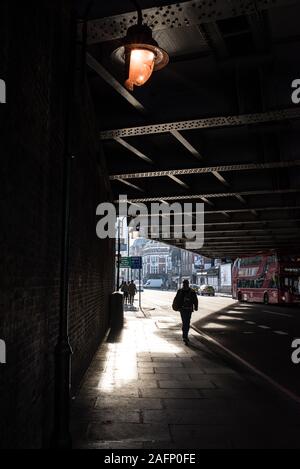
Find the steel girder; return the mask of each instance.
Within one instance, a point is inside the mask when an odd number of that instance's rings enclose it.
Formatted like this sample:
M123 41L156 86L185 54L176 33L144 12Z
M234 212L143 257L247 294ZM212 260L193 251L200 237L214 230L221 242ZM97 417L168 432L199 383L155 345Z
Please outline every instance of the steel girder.
M169 28L178 28L186 26L193 26L238 16L255 14L260 11L267 10L276 7L292 5L298 2L294 0L232 0L228 1L220 0L212 0L206 2L202 0L192 0L181 2L172 2L171 0L169 5L149 8L143 10L143 20L154 32ZM134 11L121 14L88 21L87 28L87 43L92 44L114 40L125 36L128 28L137 22L137 13ZM80 36L83 29L83 25L79 23L78 30Z
M247 125L255 125L268 122L276 122L280 121L300 118L300 109L295 107L287 109L270 111L262 113L258 113L230 116L226 116L203 118L198 119L157 124L126 128L110 130L100 132L100 138L103 140L128 137L149 135L163 133L171 132L174 130L180 131L210 128L229 127L233 127Z
M300 166L300 160L294 160L290 161L281 161L265 163L251 163L231 165L223 165L211 167L192 168L182 169L176 169L153 171L144 172L113 175L110 176L110 180L117 180L121 179L125 180L130 179L136 179L149 178L160 177L177 176L184 175L203 174L221 172L246 171L253 170L273 169L278 168L287 168L296 166Z
M247 196L263 195L272 194L291 194L300 192L300 186L299 188L289 189L267 190L259 190L235 192L222 192L218 193L198 194L177 195L169 196L165 196L161 195L154 197L148 197L136 199L128 199L128 203L138 203L157 202L162 200L167 201L180 201L187 200L185 201L199 200L204 197L208 199L211 198L222 198L226 197ZM119 202L119 200L115 200L115 204Z

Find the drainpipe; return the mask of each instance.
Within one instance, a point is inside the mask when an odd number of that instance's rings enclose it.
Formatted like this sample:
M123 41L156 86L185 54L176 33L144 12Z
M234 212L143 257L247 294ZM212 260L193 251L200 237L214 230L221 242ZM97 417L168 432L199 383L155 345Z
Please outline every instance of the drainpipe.
M68 68L63 85L65 90L65 108L64 149L62 214L61 253L60 294L59 329L59 334L57 344L55 350L55 390L54 413L54 426L51 444L53 448L64 449L71 449L72 445L72 440L69 428L70 412L71 363L71 359L72 351L69 340L69 256L70 234L70 212L71 190L72 168L72 161L74 157L71 152L71 144L70 139L72 106L74 99L75 67L76 51L76 18L75 13L72 8L70 23L70 50Z
M120 283L120 267L121 249L120 231L120 226L121 222L119 218L118 223L118 245L117 262L117 280L116 291L119 291Z

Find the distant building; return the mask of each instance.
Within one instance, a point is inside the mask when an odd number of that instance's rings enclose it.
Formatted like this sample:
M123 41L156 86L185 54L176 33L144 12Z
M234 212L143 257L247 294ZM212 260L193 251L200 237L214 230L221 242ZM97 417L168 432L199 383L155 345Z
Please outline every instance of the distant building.
M217 291L231 293L231 264L228 262L222 263L221 259L209 259L199 254L194 253L165 244L143 238L137 238L133 242L130 248L130 256L141 256L143 260L142 279L144 284L150 279L163 278L163 288L176 289L180 287L184 279L188 279L191 284L196 284L201 285L205 284L214 286ZM129 277L135 280L139 279L139 271L131 271Z
M143 248L143 274L144 282L151 278L163 278L165 288L169 287L170 276L172 271L172 261L170 253L171 247L164 244L153 241L148 241Z
M172 248L172 263L173 267L172 272L172 282L175 287L178 288L181 286L183 280L187 279L191 284L196 283L197 277L197 273L195 265L196 258L199 257L193 253L185 250L176 248Z
M216 291L224 293L231 293L232 281L231 273L232 269L232 264L229 262L222 263L221 259L210 260L212 259L203 258L203 263L200 268L197 272L197 282L200 286L204 284L210 285L214 287Z
M133 256L143 256L144 247L148 242L149 241L144 238L136 238L130 248L130 255Z
M232 293L232 263L228 263L221 264L220 267L220 287L219 291L223 293Z
M144 238L136 238L130 248L130 256L139 257L143 257L144 249L145 245L149 242ZM140 273L137 270L133 270L131 274L131 278L136 281L138 281ZM143 284L143 278L144 274L142 269L142 274L141 279Z

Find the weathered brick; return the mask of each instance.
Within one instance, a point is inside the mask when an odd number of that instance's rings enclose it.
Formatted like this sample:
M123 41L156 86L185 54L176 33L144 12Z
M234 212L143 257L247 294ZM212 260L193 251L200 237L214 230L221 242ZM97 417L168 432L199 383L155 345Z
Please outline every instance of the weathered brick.
M7 343L7 365L1 366L0 383L0 447L34 448L48 445L53 418L54 347L57 341L59 312L62 191L66 99L65 79L70 51L69 33L70 19L70 1L46 0L17 5L5 0L0 4L0 76L7 82L7 104L0 106L1 182L0 211L1 215L0 260L1 293L0 304L0 335ZM70 260L70 340L74 353L72 359L72 380L75 387L79 382L108 327L108 299L113 287L113 270L114 246L112 242L101 241L96 238L96 207L101 201L109 199L109 183L101 156L95 120L87 85L82 83L73 105L73 150L75 157L72 173Z

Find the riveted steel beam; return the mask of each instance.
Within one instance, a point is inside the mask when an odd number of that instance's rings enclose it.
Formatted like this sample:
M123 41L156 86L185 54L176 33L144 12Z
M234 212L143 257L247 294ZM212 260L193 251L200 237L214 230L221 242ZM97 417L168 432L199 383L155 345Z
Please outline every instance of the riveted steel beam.
M140 151L135 147L131 145L123 139L121 138L115 138L114 140L128 150L137 156L145 161L150 164L151 164L155 163L147 156ZM120 178L115 178L118 179Z
M124 86L119 83L119 81L114 78L112 74L105 69L102 64L95 59L91 54L87 53L86 56L86 61L90 68L96 72L104 81L114 88L117 93L118 93L136 109L142 114L146 114L147 112L143 105L130 93L128 91Z
M222 0L205 1L201 0L192 0L181 2L173 2L171 0L169 5L149 8L143 10L143 20L154 32L169 28L178 28L186 26L192 26L238 16L255 14L258 11L266 10L271 8L288 5L296 3L295 0L250 0L246 1L236 0L232 0L226 2ZM137 13L134 11L121 14L88 21L87 28L87 43L90 44L114 40L119 38L125 36L128 28L137 22ZM78 28L81 35L83 25L79 24Z
M235 242L242 238L244 240L254 241L257 240L263 240L267 241L272 239L273 240L275 236L275 239L291 240L296 239L296 235L286 235L286 234L281 236L275 235L258 235L257 234L253 235L249 235L245 236L246 235L241 235L241 237L237 236L233 237L232 235L230 236L226 236L222 235L218 236L205 236L205 241L209 241L232 240L230 241Z
M300 206L286 206L282 205L284 206L269 207L271 206L265 207L261 207L237 209L227 209L226 212L230 214L237 213L246 213L254 211L256 212L277 211L275 212L281 211L296 210L300 210ZM205 213L206 215L215 214L220 214L224 211L220 210L206 210Z
M227 229L221 228L223 229L206 230L207 226L213 226L213 224L205 224L205 235L210 234L214 234L219 233L222 235L228 233L234 234L235 233L239 234L240 233L244 234L257 233L264 233L264 235L268 235L276 233L284 233L284 235L290 234L294 235L298 233L300 228L299 226L277 227L273 227L269 226L265 228L245 228ZM189 228L194 226L189 224L181 225L171 225L176 228L184 226L185 228ZM150 230L155 227L159 227L159 225L149 225L148 229Z
M223 198L241 196L256 196L271 194L291 194L300 192L300 186L299 188L291 189L267 190L259 190L236 192L218 193L198 194L182 195L164 196L160 195L155 197L149 197L138 199L128 199L128 203L137 203L156 202L161 200L168 201L174 201L187 200L191 201L200 199L204 197L209 199L210 198ZM114 201L118 204L119 199Z
M136 173L131 173L115 175L110 175L110 180L121 179L140 179L145 178L164 177L185 175L202 174L212 173L240 171L259 170L267 169L284 168L300 166L300 160L294 160L290 161L279 161L267 163L249 163L233 165L223 165L212 167L191 168L185 169L176 169L153 171L142 172Z
M124 180L120 178L120 179L115 180L117 181L132 188L141 192L144 192L144 190L138 186L134 184L130 183L126 180Z
M268 226L273 223L283 223L287 225L291 223L298 223L300 222L300 218L289 218L287 219L275 219L251 220L241 221L219 222L206 222L205 225L206 227L209 226L240 225L238 226L248 225L252 225L256 224L261 226L263 224L267 224L266 229L273 229L273 227ZM288 230L292 229L289 225Z
M255 125L268 122L275 122L300 118L300 109L296 107L287 109L270 111L262 113L247 114L241 115L204 118L182 121L178 121L167 123L156 124L134 127L110 130L100 132L100 137L102 140L111 139L118 137L128 137L149 135L170 132L174 130L190 130L210 128L233 127L247 125Z
M253 211L251 210L254 210L258 212L276 211L276 212L280 211L284 211L286 212L289 210L300 210L300 206L279 206L273 207L267 206L269 207L261 207L253 209L251 208L230 209L226 209L226 212L229 214L248 213ZM219 214L223 214L224 210L205 210L205 216ZM195 215L200 212L193 211L193 212L188 213ZM153 217L158 215L160 214L152 214L146 216L149 216L149 217L153 216ZM261 221L259 220L253 220L254 223L258 223ZM277 221L283 220L287 220L284 218L279 218L281 219L277 219ZM288 217L288 221L293 219L290 217ZM182 213L178 215L183 215L183 213ZM140 215L142 217L146 215ZM242 223L242 221L241 221L237 223Z
M192 155L196 158L200 160L203 158L202 156L196 148L192 145L191 144L181 133L176 130L172 130L171 133Z
M123 139L121 138L115 138L114 140L118 143L137 156L145 161L150 164L154 164L153 160L152 160L139 150L135 147L131 145ZM186 189L189 189L189 187L186 183L182 181L177 177L173 175L168 175L168 177L178 184ZM127 185L133 188L143 192L143 190L137 186L133 184L131 184L127 182ZM126 178L121 178L116 178L113 179L121 182L126 183Z

